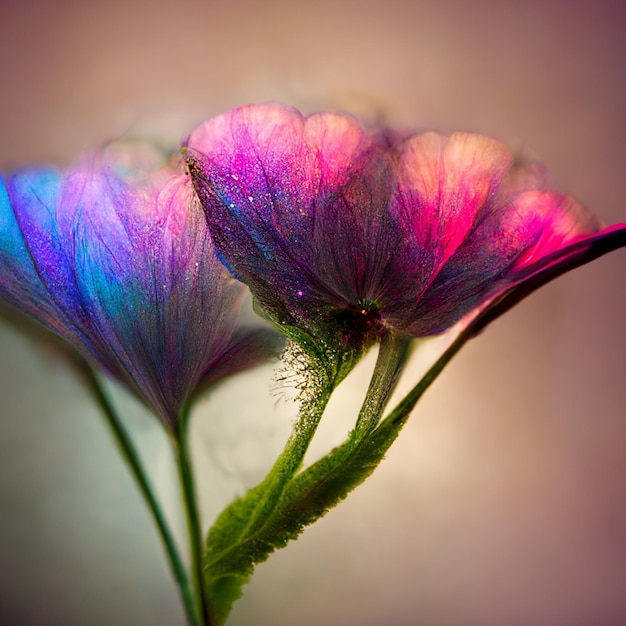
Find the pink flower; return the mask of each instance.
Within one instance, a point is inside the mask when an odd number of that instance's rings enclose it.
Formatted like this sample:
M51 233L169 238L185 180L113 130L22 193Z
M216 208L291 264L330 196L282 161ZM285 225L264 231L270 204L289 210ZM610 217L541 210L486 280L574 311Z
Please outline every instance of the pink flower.
M193 131L187 144L187 162L219 254L230 270L249 286L259 305L275 323L292 325L332 346L359 347L388 329L410 337L424 337L442 332L528 278L549 269L553 274L583 260L587 250L624 245L625 224L603 232L600 223L570 197L550 190L545 171L537 165L518 163L502 143L481 135L457 132L445 137L435 133L405 134L384 127L367 131L351 116L325 113L304 117L295 109L280 105L245 106L207 121Z

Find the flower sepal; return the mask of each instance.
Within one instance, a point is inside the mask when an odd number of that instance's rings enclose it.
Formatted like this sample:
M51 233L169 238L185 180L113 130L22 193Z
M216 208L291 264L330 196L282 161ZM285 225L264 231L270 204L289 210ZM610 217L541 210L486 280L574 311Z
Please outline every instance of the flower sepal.
M354 368L371 347L371 343L348 346L330 342L323 338L313 336L298 326L272 319L258 302L256 298L253 298L253 308L256 313L271 324L275 330L283 336L293 345L298 346L299 360L302 356L306 362L296 364L296 368L306 373L308 379L311 375L317 377L321 376L325 379L324 383L336 388Z

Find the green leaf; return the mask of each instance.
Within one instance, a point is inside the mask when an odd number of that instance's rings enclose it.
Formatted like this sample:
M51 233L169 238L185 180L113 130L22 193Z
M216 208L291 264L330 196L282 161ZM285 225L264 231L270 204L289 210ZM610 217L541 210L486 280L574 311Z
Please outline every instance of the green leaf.
M246 516L253 514L255 499L261 494L255 489L229 508L228 514L220 519L219 530L221 537L216 536L217 525L209 537L209 543L205 561L209 589L220 624L226 619L234 602L241 596L243 586L248 582L256 564L265 561L274 550L284 547L289 541L298 537L305 527L317 520L342 500L374 471L404 424L397 421L375 430L361 440L355 436L322 459L305 470L291 480L283 490L270 515L254 532L244 535L227 550L217 551L211 548L224 539L231 541L235 538L233 534L228 535L228 526L232 524L240 528L244 525Z

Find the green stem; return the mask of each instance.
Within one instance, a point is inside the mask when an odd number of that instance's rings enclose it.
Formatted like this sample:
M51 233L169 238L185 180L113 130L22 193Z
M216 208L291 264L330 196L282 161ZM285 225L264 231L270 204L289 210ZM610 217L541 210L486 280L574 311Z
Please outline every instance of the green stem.
M185 508L191 555L191 566L193 585L195 593L195 604L197 612L201 615L201 625L206 626L213 626L217 623L206 594L206 587L204 583L203 564L203 551L202 532L193 476L191 457L188 445L187 427L188 421L188 411L185 409L179 420L175 435L174 448L175 446L177 464Z
M169 560L170 567L179 589L187 617L191 626L201 626L196 612L194 597L185 566L180 556L174 539L155 492L151 484L138 452L130 435L99 380L98 376L90 364L85 361L81 364L81 370L93 395L103 412L106 418L121 452L145 500L155 522Z
M480 322L478 318L463 331L459 335L431 367L414 388L410 391L387 417L381 423L380 428L393 425L399 429L398 425L405 422L408 418L411 412L421 397L443 370L445 367L458 352L468 340L475 336L476 332L476 328Z
M406 360L411 339L397 335L391 331L386 331L381 340L377 360L367 393L359 413L354 432L359 433L358 438L362 438L378 424L381 415L398 380L399 375Z
M275 507L285 487L300 467L334 389L331 383L325 382L303 401L297 419L290 436L283 450L265 479L259 486L261 497L241 536L242 540L250 536L263 525Z

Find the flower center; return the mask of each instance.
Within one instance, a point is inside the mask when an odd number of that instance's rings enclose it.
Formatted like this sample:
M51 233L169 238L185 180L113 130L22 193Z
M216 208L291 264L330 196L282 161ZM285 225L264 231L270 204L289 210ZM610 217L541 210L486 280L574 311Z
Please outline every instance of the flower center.
M368 301L359 301L356 306L351 305L339 312L337 318L341 325L343 334L342 339L347 346L356 347L372 342L382 327L382 318L381 314L374 302Z

